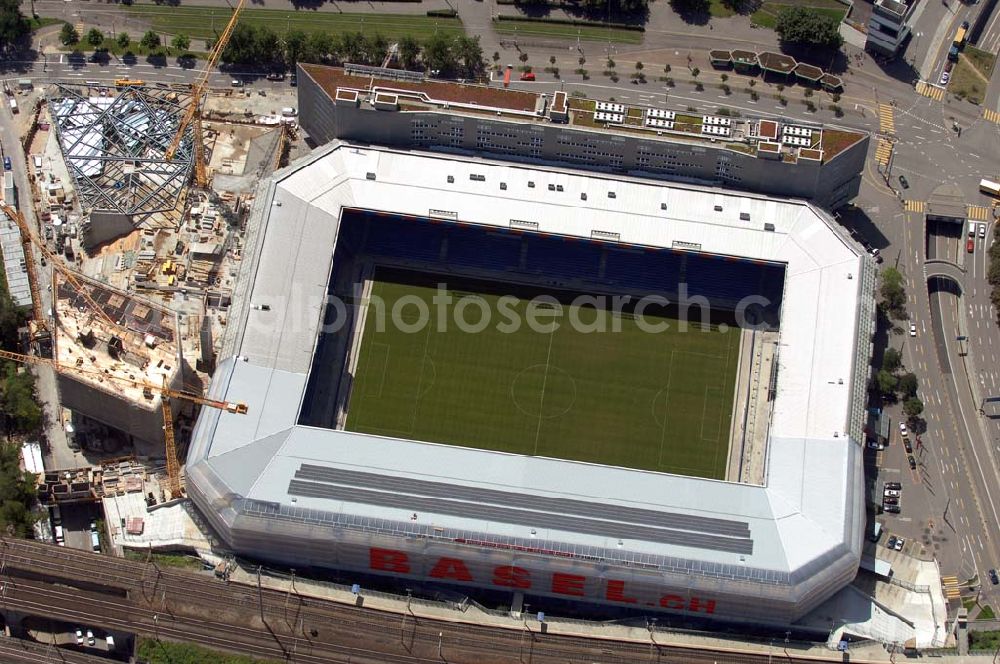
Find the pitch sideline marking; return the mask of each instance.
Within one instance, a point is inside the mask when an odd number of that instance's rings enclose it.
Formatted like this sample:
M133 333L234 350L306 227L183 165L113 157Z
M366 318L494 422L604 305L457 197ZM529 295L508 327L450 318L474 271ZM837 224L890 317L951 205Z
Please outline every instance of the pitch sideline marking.
M550 333L542 385L540 392L540 399L538 421L536 428L536 432L533 451L533 456L538 456L538 446L541 426L544 419L544 403L545 393L549 370L553 340L557 328L554 324Z

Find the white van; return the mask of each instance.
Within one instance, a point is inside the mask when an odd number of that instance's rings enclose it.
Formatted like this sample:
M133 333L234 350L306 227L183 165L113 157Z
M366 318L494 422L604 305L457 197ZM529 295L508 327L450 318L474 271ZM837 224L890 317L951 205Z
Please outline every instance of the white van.
M106 639L107 649L109 652L114 650L115 642L113 636L107 634Z
M297 113L296 109L292 107L282 108L282 116L287 117L296 117Z
M54 536L56 544L60 544L64 542L64 534L63 529L61 525L55 525L54 528Z

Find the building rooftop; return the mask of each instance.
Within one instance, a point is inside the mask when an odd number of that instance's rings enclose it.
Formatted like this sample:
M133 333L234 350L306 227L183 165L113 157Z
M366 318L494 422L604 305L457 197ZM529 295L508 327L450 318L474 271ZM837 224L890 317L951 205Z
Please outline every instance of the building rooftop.
M758 140L748 129L760 119L720 116L733 127L729 132L704 131L704 118L664 108L605 102L591 99L568 97L563 91L548 95L508 90L496 87L428 80L406 80L349 74L342 69L316 65L301 65L304 72L316 81L331 98L341 103L375 104L379 97L391 93L400 112L437 110L455 114L489 115L513 122L556 122L611 133L639 134L651 140L707 144L751 154L757 154ZM786 145L783 149L788 161L797 161L799 147L823 150L822 161L828 161L845 149L864 138L859 132L813 124L815 136L812 145ZM677 122L645 122L645 117L664 112L676 114ZM788 64L789 72L796 64L792 58ZM768 120L777 125L786 124L781 120Z
M32 298L30 286L21 239L20 231L15 222L4 213L0 213L0 247L2 251L7 287L10 295L15 304L20 307L32 307Z

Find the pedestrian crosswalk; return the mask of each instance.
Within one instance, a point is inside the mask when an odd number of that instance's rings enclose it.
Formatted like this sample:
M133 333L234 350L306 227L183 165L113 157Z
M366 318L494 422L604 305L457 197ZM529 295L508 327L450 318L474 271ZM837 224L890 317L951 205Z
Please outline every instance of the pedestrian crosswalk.
M926 207L925 201L919 200L904 200L904 210L909 212L913 212L920 213L924 212Z
M945 88L931 84L920 80L916 85L916 92L921 95L937 101L941 101L944 98Z
M958 579L954 576L942 576L941 579L944 592L947 599L956 599L960 598L960 590L958 586Z
M888 163L893 149L893 145L889 140L879 138L876 148L876 161L880 166L885 167Z
M1000 124L1000 112L990 109L983 109L983 117L987 120L995 123Z
M971 220L982 221L988 221L991 217L991 208L986 206L972 205L967 205L967 218Z
M880 132L886 134L891 134L895 133L894 117L893 108L891 105L879 103L878 106L878 112L880 124Z

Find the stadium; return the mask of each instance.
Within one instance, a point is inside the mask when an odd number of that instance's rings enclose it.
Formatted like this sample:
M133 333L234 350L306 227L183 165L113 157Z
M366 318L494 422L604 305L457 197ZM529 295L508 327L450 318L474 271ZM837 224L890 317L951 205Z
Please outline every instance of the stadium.
M194 431L186 468L189 495L231 550L240 554L301 569L327 568L363 578L390 577L407 587L438 586L530 597L536 609L563 600L752 623L790 624L852 580L858 569L865 521L861 430L874 321L873 264L824 212L801 201L573 170L333 142L263 182L254 204L234 304L209 396L248 404L247 415L203 409Z

